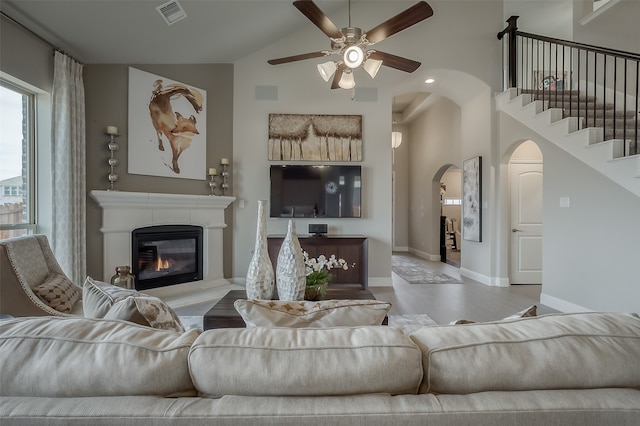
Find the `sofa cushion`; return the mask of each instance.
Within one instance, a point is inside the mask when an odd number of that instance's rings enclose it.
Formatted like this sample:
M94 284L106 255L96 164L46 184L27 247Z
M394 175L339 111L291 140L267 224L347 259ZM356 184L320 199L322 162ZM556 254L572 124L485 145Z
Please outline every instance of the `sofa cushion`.
M157 328L185 332L184 327L175 312L161 299L131 290L101 282L87 276L83 287L84 311L85 317L94 318L119 319Z
M286 328L214 329L203 332L194 343L189 354L189 367L194 384L199 393L204 396L238 395L251 396L310 396L349 395L370 393L415 394L422 378L421 354L415 344L398 329L381 326L376 327L292 329Z
M0 396L81 397L127 395L190 396L196 394L188 371L187 358L190 347L201 330L194 330L184 333L154 329L123 321L67 317L27 317L0 321Z
M240 314L248 327L327 327L381 325L391 307L390 303L373 300L335 300L313 301L291 301L243 299L237 299L233 305Z
M640 369L637 364L640 357L640 317L635 314L584 313L580 314L557 314L499 322L470 324L465 326L445 326L422 328L410 336L422 351L425 376L419 392L459 394L489 391L502 391L620 387L640 388Z
M37 287L33 288L34 293L44 302L49 306L58 311L67 313L71 311L81 295L81 289L70 281L65 275L53 272L46 278L42 284Z

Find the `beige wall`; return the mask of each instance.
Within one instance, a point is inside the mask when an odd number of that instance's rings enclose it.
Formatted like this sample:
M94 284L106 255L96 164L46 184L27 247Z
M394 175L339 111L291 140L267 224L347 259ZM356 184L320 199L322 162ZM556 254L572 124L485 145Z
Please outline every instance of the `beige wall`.
M542 151L544 172L543 183L544 222L543 241L543 279L541 303L566 311L578 311L582 310L636 312L640 310L640 293L635 266L637 262L637 243L640 239L640 228L632 226L640 209L640 198L633 195L575 158L510 117L499 113L500 151L503 156L503 165L505 170L515 148L525 140L533 140ZM567 208L560 207L560 198L568 198L571 205ZM510 234L508 221L502 227L505 235ZM620 237L616 239L615 230L625 228Z
M409 184L409 156L411 140L411 134L408 126L400 125L395 125L394 130L403 132L403 143L393 151L394 194L393 205L394 209L393 250L406 251L409 249L409 230L407 217L409 217L409 194L408 190Z
M327 220L330 232L336 234L361 234L369 237L369 285L389 285L391 276L392 226L391 106L393 94L425 89L424 80L426 75L435 70L442 72L442 90L454 92L461 98L474 97L476 86L487 87L500 81L499 63L500 45L487 40L493 40L501 21L502 8L500 3L489 1L436 1L430 3L434 9L434 17L384 42L384 50L423 62L422 68L411 75L383 67L373 83L365 73L356 72L357 87L375 91L375 99L361 100L357 94L352 101L350 91L329 89L329 84L320 79L312 61L303 61L274 67L267 64L268 59L308 51L310 46L322 46L323 38L312 25L235 63L235 95L234 152L237 164L234 177L238 184L236 196L246 201L244 209L234 205L235 222L234 237L234 277L244 278L255 238L256 200L268 198L268 162L266 158L266 121L269 113L362 114L364 126L363 197L364 218L355 220L337 219ZM382 22L401 10L396 2L375 2L375 7L358 8L358 19L364 27ZM278 99L268 100L255 99L256 87L260 85L277 87ZM474 76L474 85L446 83L446 78L460 73ZM270 219L267 224L270 235L285 232L286 220ZM427 232L424 243L436 246L425 251L438 254L437 242L428 241L433 231L420 226L420 232ZM460 165L461 157L459 152L449 152L449 162ZM483 150L489 149L487 127L482 126ZM428 186L435 180L436 170L425 167L430 173L425 178ZM409 136L406 149L412 146L415 133L412 125L409 129ZM308 221L298 220L298 231L305 234ZM408 233L413 239L412 218L408 217ZM490 110L491 99L484 96L484 109ZM425 210L434 208L429 197L424 204ZM442 33L447 33L447 46L443 47ZM424 158L433 158L432 153L425 153ZM447 114L442 114L442 120L449 120ZM436 216L430 211L427 220ZM439 216L439 203L435 210ZM491 113L479 115L484 118Z
M461 112L460 107L447 98L440 97L419 117L410 126L411 139L409 149L409 248L423 257L435 260L439 260L440 247L439 242L440 193L439 189L441 176L446 170L446 165L461 166Z
M127 173L128 161L127 155L128 139L128 79L129 65L96 65L86 65L84 75L86 98L87 168L87 191L108 189L107 137L103 134L107 125L116 125L122 136L116 139L121 147L116 154L121 163L115 170L120 177L115 186L117 190L142 192L208 195L209 189L206 181L163 177L136 175ZM200 88L207 91L207 138L206 161L207 167L217 167L221 157L233 158L232 132L233 114L233 64L193 64L189 65L130 65L135 68ZM90 276L102 277L102 256L101 211L96 202L89 198L87 202L87 271ZM233 216L229 208L225 220L228 225L224 232L224 265L225 277L231 277Z

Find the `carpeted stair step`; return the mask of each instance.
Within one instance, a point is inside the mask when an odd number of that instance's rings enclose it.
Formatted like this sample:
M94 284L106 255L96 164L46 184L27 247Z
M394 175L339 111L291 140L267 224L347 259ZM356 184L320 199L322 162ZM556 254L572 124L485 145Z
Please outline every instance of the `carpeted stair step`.
M551 93L560 95L564 94L564 96L578 96L582 95L582 92L577 90L554 90L532 89L520 89L518 93L521 94L533 94L535 95L544 93L548 98L548 94Z
M567 110L571 109L572 110L591 110L589 111L598 110L614 110L614 104L604 104L597 102L561 102L561 100L556 101L552 99L550 100L547 99L549 108L561 108Z
M633 116L626 119L622 118L616 116L615 121L612 117L600 118L596 118L595 125L599 127L611 127L611 128L615 125L616 128L621 128L625 127L629 128L633 128L640 125L640 120L636 121Z
M627 129L625 134L624 129L616 129L614 135L614 130L611 128L604 128L604 140L616 139L620 139L635 140L636 136L640 136L640 130L634 129Z
M604 118L607 119L613 119L614 113L614 109L608 109L604 110L600 108L596 107L595 112L593 107L586 109L581 105L580 109L574 107L570 109L563 109L563 113L564 117L580 117L584 118L587 117L592 121L595 113L596 120ZM632 111L627 111L626 113L622 111L615 111L615 118L622 120L626 116L628 122L635 120L635 113Z

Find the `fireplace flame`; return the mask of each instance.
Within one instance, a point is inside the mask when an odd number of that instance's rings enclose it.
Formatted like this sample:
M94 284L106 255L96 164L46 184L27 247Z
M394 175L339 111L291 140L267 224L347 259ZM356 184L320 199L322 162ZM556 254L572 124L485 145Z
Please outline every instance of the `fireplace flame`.
M159 254L156 262L155 271L157 272L164 271L170 269L171 265L169 261L169 260L162 259L162 258Z

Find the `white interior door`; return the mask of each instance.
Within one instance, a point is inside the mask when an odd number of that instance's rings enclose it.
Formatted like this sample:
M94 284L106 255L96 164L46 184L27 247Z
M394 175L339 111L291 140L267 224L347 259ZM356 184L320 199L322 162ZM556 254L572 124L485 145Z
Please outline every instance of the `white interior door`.
M542 164L528 164L512 163L510 167L510 176L511 234L510 281L513 284L542 284L542 256L543 206L542 193L543 183Z

